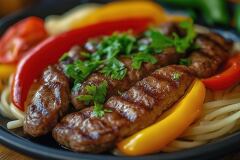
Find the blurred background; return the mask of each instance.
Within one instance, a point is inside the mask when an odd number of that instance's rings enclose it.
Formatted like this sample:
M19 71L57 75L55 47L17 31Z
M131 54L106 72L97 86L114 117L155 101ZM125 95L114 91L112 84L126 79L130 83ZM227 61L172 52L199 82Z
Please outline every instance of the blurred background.
M171 8L184 11L184 13L192 17L196 21L204 24L210 26L219 26L227 28L232 28L237 29L240 34L240 0L154 0L160 3L167 8ZM86 0L0 0L0 18L1 18L10 14L28 7L32 5L35 5L40 3L46 5L53 5L57 6L58 3L63 3L64 1L69 4L73 3L76 4ZM100 0L94 2L102 2L101 0Z
M2 17L12 13L18 10L20 10L28 6L32 5L32 4L37 2L39 0L0 0L0 17Z

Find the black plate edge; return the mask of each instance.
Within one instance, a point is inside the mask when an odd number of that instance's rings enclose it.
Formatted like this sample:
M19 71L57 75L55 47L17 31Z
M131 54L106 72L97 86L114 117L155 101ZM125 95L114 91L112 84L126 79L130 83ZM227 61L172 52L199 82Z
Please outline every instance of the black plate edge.
M177 160L185 159L183 160L190 159L210 159L220 157L225 154L230 153L239 149L240 147L240 132L231 135L218 140L218 141L214 142L198 147L177 152L171 153L172 154L164 153L151 155L136 157L117 157L109 155L93 155L81 153L76 153L62 150L58 150L50 148L46 146L39 145L32 142L19 137L9 132L4 128L0 126L0 143L7 146L12 149L20 152L35 158L53 159L53 160L57 159L62 160L79 160L80 157L83 160L88 160L92 159L99 160L103 158L107 160L110 159L121 160L119 159L132 160L144 160L149 159L154 160L161 159L166 160L166 159L170 160L179 159ZM28 9L20 11L9 16L1 20L0 27L0 34L10 25L18 20L28 16L33 15L43 17L45 16L40 14L40 10L43 9L41 5L35 5L36 8L30 7ZM89 0L84 0L81 2L89 2Z

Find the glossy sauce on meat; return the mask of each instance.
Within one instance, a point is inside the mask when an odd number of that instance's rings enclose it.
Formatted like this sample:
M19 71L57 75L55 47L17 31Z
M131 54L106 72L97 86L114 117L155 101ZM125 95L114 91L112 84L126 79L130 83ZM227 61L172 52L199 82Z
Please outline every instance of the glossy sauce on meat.
M69 97L70 91L69 82L67 78L63 73L58 65L49 66L44 72L40 80L36 82L33 86L28 99L25 106L27 110L25 119L24 120L24 131L25 133L34 137L43 135L51 131L61 117L66 114L69 107Z

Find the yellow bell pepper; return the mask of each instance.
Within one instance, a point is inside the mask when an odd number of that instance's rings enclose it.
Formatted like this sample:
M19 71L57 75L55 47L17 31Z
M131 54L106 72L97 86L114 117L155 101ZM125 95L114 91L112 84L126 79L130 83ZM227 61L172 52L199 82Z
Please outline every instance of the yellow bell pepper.
M180 136L189 125L194 122L195 119L200 115L205 96L206 91L203 83L199 80L195 80L185 96L168 111L163 114L158 121L154 124L146 128L123 140L117 144L118 150L123 154L131 156L135 156L153 153L158 152L175 139Z
M122 19L137 18L148 18L152 20L154 24L158 24L168 22L177 22L189 19L183 16L173 15L168 15L165 11L160 5L155 3L151 1L144 1L141 0L137 1L121 1L109 3L105 5L101 6L93 6L95 7L87 6L79 9L83 12L74 13L78 10L68 13L66 17L65 15L55 18L53 17L47 18L45 25L48 31L52 34L58 34L65 31L72 29L81 27L105 21L109 21ZM59 27L64 28L59 30Z
M3 83L0 79L0 93L1 95L1 91L3 90Z
M62 33L69 30L76 24L77 27L79 22L82 22L82 19L89 14L90 14L102 5L94 4L89 3L91 4L85 3L87 4L82 4L74 8L60 16L55 15L51 15L46 18L45 21L45 27L50 35L56 35L60 33Z
M85 25L97 23L97 22L108 21L119 19L133 18L144 17L149 18L153 20L154 24L165 23L163 22L174 21L179 21L186 20L186 17L180 16L176 16L176 19L174 19L174 16L167 15L164 10L161 6L153 2L149 1L143 1L139 0L141 1L128 1L114 2L104 5L104 6L97 9L86 16L80 21L72 24L73 29L74 28L79 27Z
M16 66L15 65L5 64L0 64L0 80L5 80L9 78L12 73L14 73L14 72L16 68Z

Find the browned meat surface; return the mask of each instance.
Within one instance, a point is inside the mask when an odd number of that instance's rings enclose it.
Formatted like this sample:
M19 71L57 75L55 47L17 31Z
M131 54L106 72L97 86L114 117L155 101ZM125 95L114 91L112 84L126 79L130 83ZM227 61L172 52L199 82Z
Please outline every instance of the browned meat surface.
M211 32L207 34L207 37L219 45L224 49L229 52L232 50L233 43L234 42L230 40L226 40L225 38L218 34L213 32Z
M172 66L168 66L157 70L147 77L137 83L127 91L120 96L113 96L107 100L104 107L113 111L105 114L102 118L98 118L91 115L94 108L90 107L78 112L67 115L62 120L53 130L53 136L57 142L75 151L84 152L102 152L113 147L115 143L124 138L131 135L148 126L154 123L159 116L167 109L169 108L178 100L183 96L185 92L192 82L194 78L188 68L184 66L178 66L174 65ZM173 79L175 73L180 75L179 79Z
M53 66L49 66L44 72L40 79L33 86L29 94L29 97L25 105L27 109L23 128L25 133L34 137L43 135L51 131L53 127L57 124L59 118L66 114L69 107L70 98L69 96L70 92L68 79L64 75L59 66L55 65Z
M231 42L226 40L222 37L221 36L214 33L204 34L200 34L197 36L195 44L201 48L191 53L191 54L189 58L191 59L192 63L189 67L193 70L197 77L204 78L214 75L222 64L225 62L228 57L232 47L232 43Z
M120 61L124 63L127 69L127 74L123 80L114 80L110 78L112 77L107 77L102 74L98 72L94 73L88 77L86 81L82 84L80 88L72 90L72 102L75 108L77 109L81 109L87 106L85 104L77 99L78 96L86 94L85 86L90 85L98 85L104 81L106 80L108 83L108 89L107 98L108 98L113 95L117 95L120 91L120 93L125 91L128 89L138 81L150 74L156 69L167 65L173 64L177 64L180 57L176 52L174 48L168 48L161 54L155 56L159 62L155 64L148 63L144 63L140 69L138 70L132 68L131 63L131 58L126 57L124 56L120 56Z

